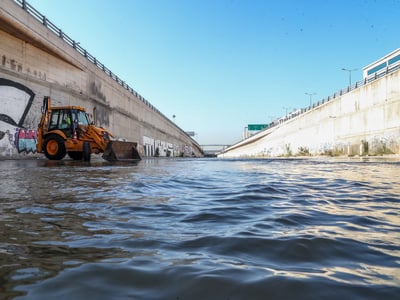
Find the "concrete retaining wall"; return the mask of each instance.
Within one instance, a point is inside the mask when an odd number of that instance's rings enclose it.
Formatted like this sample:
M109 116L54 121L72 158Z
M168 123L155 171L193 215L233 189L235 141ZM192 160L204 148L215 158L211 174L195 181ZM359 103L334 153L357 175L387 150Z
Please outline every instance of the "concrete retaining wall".
M270 157L304 155L367 155L400 154L400 71L396 71L316 107L281 124L261 132L228 148L218 157Z
M40 111L43 96L51 96L53 105L77 105L85 107L95 123L108 129L118 138L138 142L141 155L179 156L201 156L201 147L190 137L140 95L134 91L95 59L91 61L29 14L13 1L7 0L0 0L0 157L14 157L20 155L26 155L36 151L31 147L26 148L23 144L31 144L35 142L35 132L41 115Z

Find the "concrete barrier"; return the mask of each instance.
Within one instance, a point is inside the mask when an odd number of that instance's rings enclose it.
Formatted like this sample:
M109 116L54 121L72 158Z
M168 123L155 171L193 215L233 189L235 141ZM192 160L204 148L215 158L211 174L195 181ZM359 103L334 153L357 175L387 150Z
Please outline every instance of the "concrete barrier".
M400 154L400 71L398 70L321 104L278 125L265 130L226 149L219 157L271 157L305 155L369 155Z
M14 157L34 153L34 148L27 150L19 144L23 140L29 144L35 143L35 131L39 122L41 104L44 96L51 96L54 105L78 105L86 108L96 125L106 127L119 139L137 142L141 155L176 156L203 156L200 145L159 111L147 100L135 91L71 39L30 6L26 7L27 3L22 1L0 0L0 69L0 157Z

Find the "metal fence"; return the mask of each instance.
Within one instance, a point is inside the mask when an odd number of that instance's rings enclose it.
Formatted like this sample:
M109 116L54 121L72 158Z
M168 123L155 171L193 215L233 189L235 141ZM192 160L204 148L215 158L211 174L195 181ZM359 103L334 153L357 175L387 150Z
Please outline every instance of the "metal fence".
M324 104L335 99L344 95L354 90L370 83L376 80L394 72L400 69L400 62L388 66L385 68L374 73L360 81L357 82L347 87L336 92L331 95L316 102L307 107L295 110L281 117L276 119L267 125L267 127L261 131L267 130L271 128L284 123L289 120L299 116ZM245 140L249 139L253 136L251 136L244 139Z
M87 50L80 46L80 43L74 40L66 34L59 28L50 21L25 0L13 0L13 1L42 24L78 52L106 74L114 80L120 85L131 93L145 104L154 111L163 117L183 132L185 132L163 114L148 101L127 84L126 82L121 79L108 68L87 51Z
M370 83L371 82L387 75L396 71L400 68L400 64L395 64L387 67L382 71L376 72L370 76L367 77L362 80L355 83L351 85L344 89L342 89L327 97L317 102L319 105L348 93L353 90L363 86Z
M77 42L71 38L39 12L25 0L12 0L23 9L40 22L47 28L72 47L110 77L153 110L162 116L177 127L172 121L163 114L148 101L129 86L126 82L121 79L103 64L100 62L92 55L88 52ZM334 93L331 95L316 102L308 107L300 109L295 113L281 118L269 124L269 125L266 129L279 124L279 121L286 121L321 105L369 83L395 71L400 68L400 63L392 66L388 66L384 71L377 72L366 78ZM178 127L183 133L183 130Z
M286 115L271 122L266 129L270 128L289 120L326 103L344 95L354 90L372 82L378 79L394 72L400 69L400 63L390 65L384 69L377 72L347 87L336 92L329 96L318 101L307 107L299 109Z

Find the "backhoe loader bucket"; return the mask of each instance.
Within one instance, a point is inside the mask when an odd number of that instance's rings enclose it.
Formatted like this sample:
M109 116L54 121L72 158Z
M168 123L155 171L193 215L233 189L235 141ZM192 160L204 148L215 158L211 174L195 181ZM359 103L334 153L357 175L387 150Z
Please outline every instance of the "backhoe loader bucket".
M141 160L140 154L138 153L137 148L137 143L133 142L111 141L110 141L107 146L102 157L106 160L109 161L136 161Z

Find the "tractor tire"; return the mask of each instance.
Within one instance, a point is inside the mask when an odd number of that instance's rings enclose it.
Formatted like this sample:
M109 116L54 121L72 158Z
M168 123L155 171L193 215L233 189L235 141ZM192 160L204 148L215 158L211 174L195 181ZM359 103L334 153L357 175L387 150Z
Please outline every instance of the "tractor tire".
M76 160L82 160L83 158L83 152L75 151L68 151L68 155L71 159Z
M52 134L47 137L46 138L44 142L44 152L46 157L50 160L60 160L64 158L66 154L66 150L64 142L64 139L58 135L54 134Z
M84 142L83 145L83 150L82 152L83 160L89 162L91 158L91 150L90 143L88 142Z

